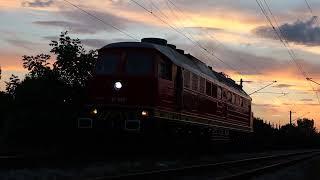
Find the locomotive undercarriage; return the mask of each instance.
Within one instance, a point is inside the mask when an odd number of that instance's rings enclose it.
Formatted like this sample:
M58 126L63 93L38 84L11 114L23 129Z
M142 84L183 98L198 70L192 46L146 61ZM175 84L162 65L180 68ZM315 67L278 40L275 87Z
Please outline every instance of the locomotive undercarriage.
M138 135L144 135L140 137L156 138L176 140L197 141L201 141L205 142L212 141L224 141L229 140L229 130L225 128L206 125L206 124L197 123L196 119L188 118L185 116L167 113L165 113L156 109L147 108L127 107L118 108L112 107L100 107L88 106L86 113L82 114L78 120L78 129L90 129L96 133L113 134L111 135L119 134L121 135L126 134L131 136Z

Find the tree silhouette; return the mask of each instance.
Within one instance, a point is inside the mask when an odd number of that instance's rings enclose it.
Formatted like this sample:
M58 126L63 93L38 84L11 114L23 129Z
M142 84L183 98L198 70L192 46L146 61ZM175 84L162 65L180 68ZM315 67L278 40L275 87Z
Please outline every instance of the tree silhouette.
M297 122L297 126L298 130L302 135L307 136L311 136L315 134L316 134L316 128L314 126L314 121L315 120L311 119L312 120L305 118L301 119L298 119Z
M0 103L0 107L7 107L0 109L0 114L7 113L6 118L2 123L0 120L0 127L6 127L7 131L0 131L0 132L7 132L7 136L13 138L12 142L17 142L26 143L32 141L51 143L49 139L66 139L76 125L76 118L79 110L82 105L82 99L86 97L84 94L86 83L92 76L97 57L97 51L93 50L87 52L82 45L80 39L73 39L68 36L68 32L62 32L58 41L53 41L49 44L52 48L50 52L53 53L54 60L49 54L44 53L32 56L22 56L23 67L29 71L21 82L17 76L12 75L6 85L6 89L7 93L3 94L2 99L9 98L5 106Z
M20 83L21 83L19 78L17 78L19 77L12 74L10 78L9 77L9 82L5 82L6 84L6 92L13 97L15 96L17 87L18 87Z
M24 55L22 60L23 62L23 67L27 69L28 69L29 73L28 75L32 78L44 78L48 76L49 76L50 72L52 71L49 66L51 64L47 62L50 58L50 55L44 54L39 54L41 55L32 56L28 56Z
M53 47L50 52L57 56L56 61L53 65L53 70L57 72L62 80L69 85L73 87L84 87L88 79L92 77L92 72L94 68L96 62L97 56L97 51L91 50L87 53L81 43L80 39L71 39L68 35L68 31L61 33L58 41L53 41L49 45Z
M88 79L92 77L93 72L97 57L97 50L91 50L88 52L85 50L79 39L73 39L68 36L68 31L61 33L58 41L53 41L49 44L52 48L50 52L56 56L56 59L52 65L48 62L52 56L46 54L42 54L34 56L23 56L23 67L29 70L28 76L31 78L54 78L58 79L62 81L67 85L71 87L79 88L83 88L88 80Z

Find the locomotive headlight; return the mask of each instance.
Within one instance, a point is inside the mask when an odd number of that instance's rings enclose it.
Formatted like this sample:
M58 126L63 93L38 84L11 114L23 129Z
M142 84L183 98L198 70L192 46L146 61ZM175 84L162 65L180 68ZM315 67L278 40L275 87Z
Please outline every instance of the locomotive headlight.
M98 114L98 110L96 108L92 110L92 112L94 115Z
M142 116L148 116L148 111L143 110L141 113Z
M119 82L115 82L114 85L114 89L116 90L120 90L122 87L122 83L118 81Z

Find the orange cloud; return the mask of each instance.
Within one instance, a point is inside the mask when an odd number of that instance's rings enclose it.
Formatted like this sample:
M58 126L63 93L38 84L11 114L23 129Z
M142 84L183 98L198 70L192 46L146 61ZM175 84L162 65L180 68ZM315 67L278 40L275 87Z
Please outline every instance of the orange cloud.
M19 8L21 5L21 1L19 0L0 0L0 8Z

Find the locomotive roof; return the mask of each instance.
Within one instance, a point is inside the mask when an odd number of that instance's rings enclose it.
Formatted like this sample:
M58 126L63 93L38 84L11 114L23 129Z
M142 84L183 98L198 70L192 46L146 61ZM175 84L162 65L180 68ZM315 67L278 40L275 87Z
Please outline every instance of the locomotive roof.
M155 49L164 55L168 58L175 64L186 69L211 81L223 87L226 87L234 90L246 97L251 99L247 93L239 86L241 85L236 84L235 81L227 77L223 73L219 73L211 69L204 63L198 59L189 54L180 54L177 50L170 47L166 45L161 45L153 43L145 42L119 42L117 43L112 43L107 45L100 49L101 50L108 48L146 48Z

